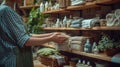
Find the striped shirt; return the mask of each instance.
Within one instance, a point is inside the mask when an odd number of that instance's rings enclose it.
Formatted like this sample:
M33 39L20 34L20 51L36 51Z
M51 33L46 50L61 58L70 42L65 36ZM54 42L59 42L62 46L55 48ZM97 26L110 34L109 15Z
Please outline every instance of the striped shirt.
M1 65L5 65L5 67L16 67L16 60L17 62L16 58L16 54L14 49L18 46L18 47L22 48L27 40L30 38L29 34L27 33L24 25L22 19L21 21L21 17L11 8L6 5L0 5L0 63Z

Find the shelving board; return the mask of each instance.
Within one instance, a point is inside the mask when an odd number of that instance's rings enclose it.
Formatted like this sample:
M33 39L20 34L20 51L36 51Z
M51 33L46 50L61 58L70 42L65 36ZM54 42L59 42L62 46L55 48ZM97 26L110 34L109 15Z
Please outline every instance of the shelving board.
M104 4L102 5L107 5L111 4L120 3L120 0L100 0L95 3L97 4L102 4L100 5Z
M94 27L91 29L96 30L119 30L120 32L120 27Z
M43 30L120 30L120 27L99 27L87 28L55 28L45 27L47 28L43 28Z
M92 2L88 2L85 4L77 5L73 6L69 6L68 5L67 10L82 10L95 7L100 7L96 5L96 1Z
M54 28L46 27L48 28L43 28L43 30L92 30L92 29L80 28Z
M51 14L55 13L53 14L58 13L56 14L61 13L65 13L70 12L65 10L66 9L59 9L57 10L52 10L43 12L43 14Z
M30 9L34 7L39 7L39 5L30 5L28 6L20 6L21 9Z
M88 53L78 51L74 50L72 50L71 53L75 53L76 54L85 56L98 59L106 61L110 61L109 62L111 61L111 57L108 56L103 53L98 54Z

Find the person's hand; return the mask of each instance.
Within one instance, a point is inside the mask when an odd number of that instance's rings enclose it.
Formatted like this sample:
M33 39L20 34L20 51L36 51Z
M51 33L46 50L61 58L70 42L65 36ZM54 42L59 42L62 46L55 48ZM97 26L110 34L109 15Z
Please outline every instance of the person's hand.
M61 44L68 39L68 38L62 35L62 33L58 32L56 32L52 34L51 37L52 41L57 42L55 43Z

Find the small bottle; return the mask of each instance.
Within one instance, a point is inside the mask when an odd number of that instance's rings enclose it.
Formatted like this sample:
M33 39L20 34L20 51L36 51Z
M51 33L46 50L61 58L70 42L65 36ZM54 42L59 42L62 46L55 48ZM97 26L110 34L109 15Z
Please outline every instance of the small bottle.
M86 66L85 61L86 60L83 60L82 65L82 67L85 67Z
M97 46L96 42L94 42L92 48L92 53L97 54L99 53L99 50Z
M88 38L84 46L84 52L89 53L91 52L91 47L90 40Z
M52 5L51 1L49 1L48 6L48 11L51 11Z
M71 14L70 17L67 22L67 28L69 28L72 22L72 19L73 21Z
M65 16L63 20L63 27L66 27L67 23L67 17Z
M44 12L45 11L45 7L43 3L44 2L41 2L40 7L40 12Z
M78 60L77 65L76 63L76 67L83 67L82 64L81 60Z
M26 6L26 0L24 0L24 1L23 5Z
M92 64L91 66L89 60L87 63L87 67L92 67Z
M58 18L57 17L56 26L58 29L60 26L60 22Z
M48 2L46 0L45 7L45 11L48 11Z

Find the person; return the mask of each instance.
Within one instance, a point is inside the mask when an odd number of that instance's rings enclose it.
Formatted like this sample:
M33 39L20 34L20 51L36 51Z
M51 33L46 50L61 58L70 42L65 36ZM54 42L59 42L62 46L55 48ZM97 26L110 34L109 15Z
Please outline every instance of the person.
M21 0L7 0L3 2L5 3L3 4L1 4L0 7L0 67L33 67L32 59L31 46L45 46L42 44L52 41L58 43L62 43L68 38L63 36L62 36L60 32L56 32L43 34L34 34L30 35L29 32L28 34L24 25L24 23L21 18L15 10L13 10L15 2L16 3L20 3L23 1ZM3 1L1 0L0 0L1 3Z

